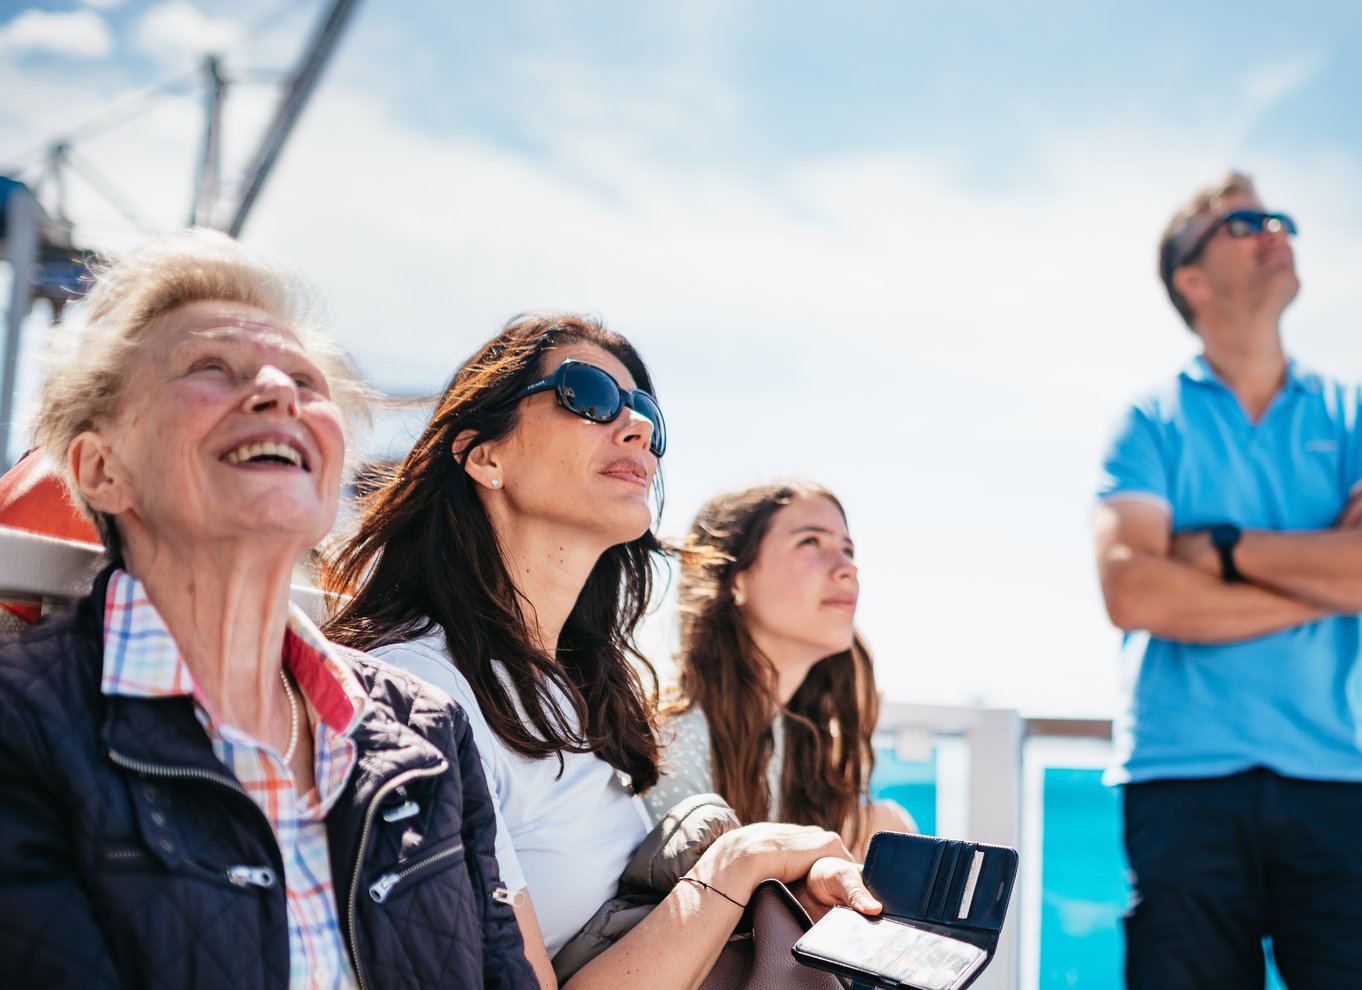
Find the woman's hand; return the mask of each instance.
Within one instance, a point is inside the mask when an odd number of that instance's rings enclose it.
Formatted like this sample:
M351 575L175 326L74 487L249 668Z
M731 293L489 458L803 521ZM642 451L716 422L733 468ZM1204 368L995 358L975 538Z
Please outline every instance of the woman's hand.
M850 857L838 834L813 826L802 826L774 823L756 823L733 830L719 837L701 859L694 872L703 877L710 872L720 886L727 881L743 899L764 879L773 878L789 883L802 880L818 859L831 856Z
M803 889L796 892L800 900L815 921L835 905L847 906L865 915L877 915L882 909L882 904L870 894L864 884L860 866L844 858L836 857L824 857L816 861L809 870Z
M758 822L722 835L704 856L693 872L714 883L727 893L746 902L758 883L767 878L777 879L792 886L810 913L817 919L834 905L845 905L866 914L878 914L882 907L863 885L859 866L852 861L845 845L837 834L817 827Z

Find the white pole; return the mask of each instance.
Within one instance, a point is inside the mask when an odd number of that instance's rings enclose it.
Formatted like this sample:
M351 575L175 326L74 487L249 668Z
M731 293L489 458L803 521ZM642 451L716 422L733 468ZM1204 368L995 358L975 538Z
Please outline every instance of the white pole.
M32 269L37 260L39 235L39 221L45 212L27 188L17 187L11 191L6 204L6 237L8 258L11 266L11 291L6 317L6 330L2 363L0 367L0 470L7 470L17 458L10 455L10 437L14 421L14 408L21 326L32 305Z

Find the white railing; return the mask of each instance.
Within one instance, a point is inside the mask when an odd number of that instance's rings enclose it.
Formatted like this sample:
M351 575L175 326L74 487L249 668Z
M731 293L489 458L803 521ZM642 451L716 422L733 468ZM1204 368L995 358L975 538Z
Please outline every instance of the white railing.
M100 548L90 544L58 539L0 526L0 600L51 606L85 594L101 564ZM315 588L294 584L291 598L315 620L321 620L324 612L324 596Z

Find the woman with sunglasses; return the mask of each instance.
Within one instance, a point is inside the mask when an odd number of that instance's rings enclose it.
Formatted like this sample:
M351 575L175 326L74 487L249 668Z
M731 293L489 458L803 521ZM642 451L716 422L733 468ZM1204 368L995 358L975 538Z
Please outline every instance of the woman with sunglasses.
M657 781L657 746L651 727L657 680L636 649L633 635L649 601L660 546L650 529L658 463L666 447L665 427L646 367L630 343L592 320L563 315L516 318L456 372L420 439L389 481L368 498L356 538L329 564L326 583L353 596L327 628L337 640L369 650L447 689L468 711L498 813L498 856L503 878L513 891L528 955L544 987L557 986L550 959L616 890L622 870L649 827L639 794ZM717 957L761 879L804 880L811 900L878 912L837 834L819 828L765 824L736 829L718 838L689 873L639 925L572 977L571 986L697 987Z
M644 797L655 818L694 793L718 792L744 821L787 821L837 830L862 859L871 834L882 829L916 831L910 815L894 802L870 802L868 790L874 758L871 740L879 708L871 657L853 627L859 592L858 571L843 506L829 490L808 481L762 485L716 495L701 508L685 540L679 589L681 644L678 697L667 706L668 722L661 735L667 745L660 783Z

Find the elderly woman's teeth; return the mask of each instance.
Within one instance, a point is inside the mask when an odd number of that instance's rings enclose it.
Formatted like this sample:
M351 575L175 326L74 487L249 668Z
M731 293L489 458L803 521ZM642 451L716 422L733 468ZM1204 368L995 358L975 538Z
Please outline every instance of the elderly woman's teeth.
M271 441L265 441L244 445L226 454L224 459L231 464L262 459L271 459L280 460L296 467L301 466L302 460L298 451L287 445Z

